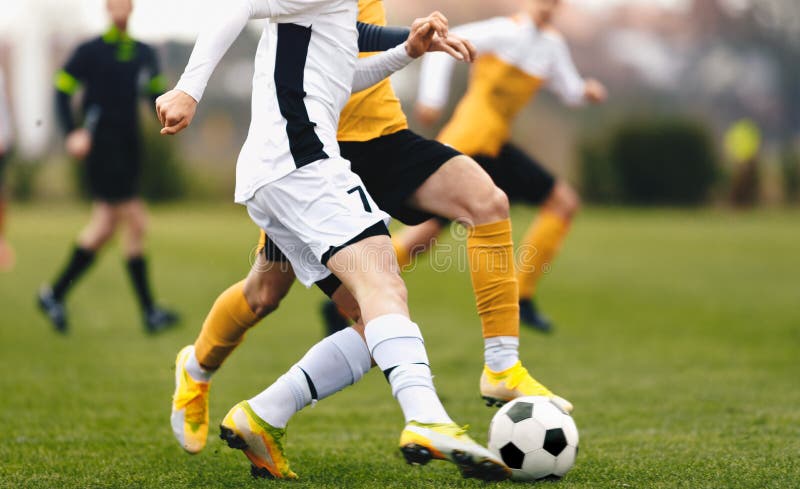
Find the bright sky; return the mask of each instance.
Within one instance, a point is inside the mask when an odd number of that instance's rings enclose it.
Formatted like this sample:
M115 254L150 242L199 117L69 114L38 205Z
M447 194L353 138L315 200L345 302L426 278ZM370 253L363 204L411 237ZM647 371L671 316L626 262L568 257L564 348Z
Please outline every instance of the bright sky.
M20 29L29 29L31 25L41 25L43 19L52 24L57 31L70 32L81 35L102 30L107 24L104 8L105 0L0 0L0 38L5 34L13 35ZM198 27L206 21L204 13L210 11L203 5L222 0L135 0L136 9L131 20L130 30L136 36L149 41L163 40L167 38L187 40L193 40ZM575 3L600 8L627 3L657 3L667 7L681 8L686 6L691 0L567 0Z

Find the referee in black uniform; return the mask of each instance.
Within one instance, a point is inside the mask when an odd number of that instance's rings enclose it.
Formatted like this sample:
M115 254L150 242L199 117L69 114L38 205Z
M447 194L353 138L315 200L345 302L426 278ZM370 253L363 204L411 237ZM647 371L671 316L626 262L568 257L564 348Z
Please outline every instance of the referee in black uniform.
M138 105L141 94L154 98L163 93L166 83L159 71L157 58L152 48L131 38L127 33L128 20L133 9L132 0L107 0L107 9L113 24L105 34L80 45L56 77L56 103L59 120L66 134L66 149L71 156L84 162L85 181L93 202L91 220L78 237L76 246L64 268L52 284L40 288L38 300L40 306L58 332L67 331L67 319L64 303L66 294L93 262L97 253L112 237L120 224L125 224L127 230L123 244L127 260L127 268L142 311L145 328L150 332L157 332L175 324L177 315L156 305L151 294L144 255L144 239L147 218L145 206L139 196L139 180L141 169L141 147L138 116ZM78 125L71 106L72 96L82 87L82 125Z

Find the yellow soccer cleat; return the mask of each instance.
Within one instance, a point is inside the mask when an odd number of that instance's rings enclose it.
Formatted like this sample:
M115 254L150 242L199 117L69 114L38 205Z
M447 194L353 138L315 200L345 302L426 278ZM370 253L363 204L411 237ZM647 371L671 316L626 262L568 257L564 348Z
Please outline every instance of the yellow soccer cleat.
M525 396L542 396L550 398L552 402L566 413L572 412L573 406L569 401L555 394L531 376L524 366L518 361L514 366L501 372L494 372L485 365L480 381L480 392L488 407L501 406L513 399Z
M198 453L205 447L207 439L209 419L208 410L208 391L211 383L195 381L188 373L185 368L186 362L194 352L194 345L185 346L177 355L175 367L175 389L172 402L171 423L174 434L177 440L186 451L192 454Z
M227 442L230 448L242 450L251 462L251 473L253 477L284 479L297 479L297 475L290 468L288 460L285 456L283 445L287 430L273 427L255 414L247 401L242 401L233 407L224 418L220 426L220 438Z
M453 423L442 424L442 423L427 424L410 421L401 434L400 443L400 449L408 464L423 465L434 459L451 461L459 467L464 478L474 478L486 481L500 481L508 479L511 475L511 471L500 459L496 457L488 450L471 439L466 432L467 427L461 427Z

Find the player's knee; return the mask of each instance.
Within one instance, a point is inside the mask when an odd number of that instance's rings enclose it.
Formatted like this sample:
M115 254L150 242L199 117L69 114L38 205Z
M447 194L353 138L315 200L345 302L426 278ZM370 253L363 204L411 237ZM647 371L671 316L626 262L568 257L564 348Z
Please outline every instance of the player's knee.
M466 206L469 214L468 219L475 224L483 224L500 221L509 217L509 200L505 193L494 185L491 190L486 193L486 195L478 198L473 198Z
M387 303L395 304L399 305L403 304L407 304L408 298L408 293L404 282L400 276L396 274L388 274L387 277L378 289L383 301Z
M94 240L98 245L102 245L109 241L114 235L116 230L116 222L112 220L105 220L98 222L94 229Z
M246 299L251 309L256 316L260 318L263 318L277 310L284 296L273 291L269 290L263 290L253 294L246 294Z

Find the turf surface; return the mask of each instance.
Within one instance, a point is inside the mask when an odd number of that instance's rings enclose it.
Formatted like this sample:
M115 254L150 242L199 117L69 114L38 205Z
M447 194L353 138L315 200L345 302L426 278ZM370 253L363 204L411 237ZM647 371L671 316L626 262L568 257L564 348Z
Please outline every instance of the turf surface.
M563 253L541 289L540 306L557 321L558 331L549 337L523 332L523 358L539 379L576 404L575 418L581 433L581 452L575 469L554 488L733 488L798 487L800 483L800 258L800 213L776 211L737 215L718 212L592 210L581 216ZM85 218L85 208L14 207L10 233L20 259L15 271L0 277L0 487L269 487L283 483L251 480L245 458L214 437L202 455L186 456L173 440L168 421L174 356L180 347L191 342L217 293L245 274L256 235L243 210L230 205L186 206L156 208L152 221L152 265L158 296L183 312L182 328L156 337L145 336L117 247L112 245L68 300L73 329L68 337L56 337L32 306L35 289L65 260L68 244ZM358 385L299 414L290 425L288 451L301 480L290 487L483 487L479 482L461 480L452 466L438 462L425 467L406 467L395 445L403 420L382 375L374 371ZM414 319L423 327L440 394L454 419L471 425L476 438L484 442L492 411L481 404L477 390L482 345L467 274L458 271L458 242L445 240L455 248L437 255L439 270L451 259L453 267L436 271L427 263L407 276ZM217 376L211 392L212 428L231 405L258 392L289 367L322 333L317 311L322 294L296 286L280 310L249 334L247 340ZM515 213L516 234L520 236L532 213Z

